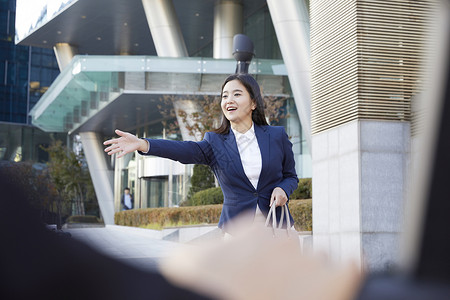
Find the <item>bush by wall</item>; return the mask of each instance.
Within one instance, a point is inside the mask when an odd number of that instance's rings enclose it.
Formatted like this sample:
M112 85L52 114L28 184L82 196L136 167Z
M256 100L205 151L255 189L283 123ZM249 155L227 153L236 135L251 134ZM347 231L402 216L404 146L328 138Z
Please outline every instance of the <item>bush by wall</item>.
M289 209L294 220L295 224L295 229L298 231L312 231L312 199L306 199L304 200L289 200Z
M222 191L220 187L213 187L215 188L211 188L204 190L200 191L194 194L190 200L190 205L196 206L200 205L204 205L223 204L224 199Z
M208 224L217 224L219 220L222 207L222 204L210 205L184 207L135 209L115 213L115 224L119 225L139 227L153 224L155 228L161 228L167 226L172 226L175 224L181 225ZM295 222L295 228L299 231L312 231L312 203L310 198L306 200L290 200L289 205L290 210Z
M312 182L311 178L301 178L300 180L299 178L298 188L294 191L290 197L290 199L311 199L312 197Z

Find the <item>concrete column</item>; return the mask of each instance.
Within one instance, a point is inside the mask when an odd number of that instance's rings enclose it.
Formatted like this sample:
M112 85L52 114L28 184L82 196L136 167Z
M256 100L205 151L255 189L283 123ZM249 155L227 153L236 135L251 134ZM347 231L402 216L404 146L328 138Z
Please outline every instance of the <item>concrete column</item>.
M312 136L313 150L313 228L314 250L328 253L334 260L351 260L370 270L386 270L399 263L399 237L402 227L404 201L407 195L410 154L410 122L389 121L355 120Z
M121 161L124 161L120 159L117 159L115 165L114 164L113 182L114 180L113 187L113 191L114 199L113 197L114 207L114 211L116 212L120 211L121 207L120 201L122 190L121 181L122 171L123 167Z
M81 132L80 135L89 170L93 183L99 205L105 224L114 224L114 206L113 183L113 171L108 168L108 165L105 157L104 148L100 138L95 132Z
M241 0L218 0L215 5L214 12L214 22L213 45L213 57L217 59L224 59L233 58L233 39L234 35L239 34L243 32L243 6Z
M173 176L172 169L169 170L168 181L168 188L167 199L167 203L165 203L165 206L168 207L172 207L173 205Z
M285 64L288 72L288 75L301 124L308 144L311 150L311 127L310 123L311 117L310 62L309 39L309 18L307 5L304 0L267 0L268 6L283 58Z
M167 57L186 57L188 54L173 4L171 0L142 0L142 2L156 50L158 56Z
M78 52L77 48L67 43L57 43L53 48L57 61L60 71L64 71L63 70L67 65L69 65L72 59Z

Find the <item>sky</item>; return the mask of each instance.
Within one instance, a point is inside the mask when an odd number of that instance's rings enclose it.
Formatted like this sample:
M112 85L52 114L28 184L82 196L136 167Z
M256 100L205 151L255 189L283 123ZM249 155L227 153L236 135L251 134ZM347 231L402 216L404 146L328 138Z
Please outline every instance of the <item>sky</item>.
M78 0L17 0L16 5L16 35L15 39L16 43L22 40L38 27L42 26L54 16L60 12L60 8L63 3L65 8L70 4L74 3ZM42 14L46 16L40 21L40 24L37 24Z

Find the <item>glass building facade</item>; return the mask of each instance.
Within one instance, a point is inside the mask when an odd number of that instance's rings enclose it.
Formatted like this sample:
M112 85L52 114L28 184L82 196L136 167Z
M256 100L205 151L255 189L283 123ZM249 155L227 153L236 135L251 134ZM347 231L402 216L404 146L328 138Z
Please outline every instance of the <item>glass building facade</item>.
M15 45L14 41L15 33L15 22L16 0L0 0L0 159L16 161L27 160L42 162L47 160L47 154L39 147L48 145L52 138L66 140L65 135L48 133L31 126L28 114L58 75L59 71L54 53L51 49L45 49L28 46Z
M28 113L59 74L59 70L53 50L26 46L15 45L14 41L15 31L15 0L1 0L0 3L0 121L29 124L27 117Z
M48 133L30 125L24 125L24 124L0 122L0 160L6 160L19 162L20 161L30 161L44 163L48 161L48 153L42 149L48 147L52 140L60 140L65 142L66 138L66 133Z

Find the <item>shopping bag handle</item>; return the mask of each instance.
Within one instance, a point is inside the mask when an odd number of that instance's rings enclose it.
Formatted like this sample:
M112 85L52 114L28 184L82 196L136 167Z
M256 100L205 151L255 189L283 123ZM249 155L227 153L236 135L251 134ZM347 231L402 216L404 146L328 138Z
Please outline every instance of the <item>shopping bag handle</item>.
M279 223L277 227L276 214L276 206L274 202L272 206L271 206L266 219L265 226L268 227L270 220L271 215L272 217L272 228L275 229L277 228L281 229L284 221L285 218L286 220L287 226L286 228L288 232L291 226L287 205L285 203L281 208L281 215Z

